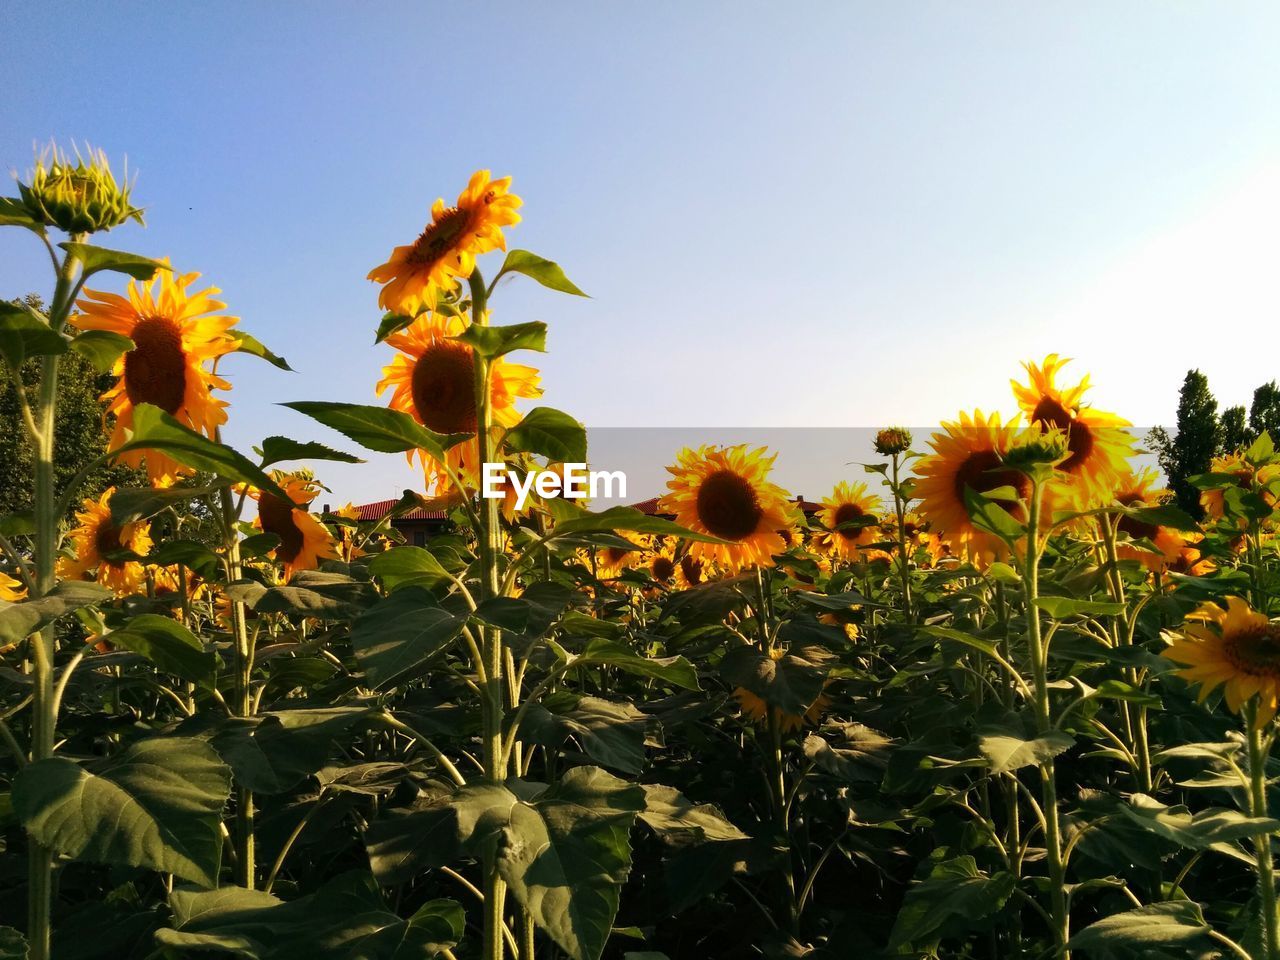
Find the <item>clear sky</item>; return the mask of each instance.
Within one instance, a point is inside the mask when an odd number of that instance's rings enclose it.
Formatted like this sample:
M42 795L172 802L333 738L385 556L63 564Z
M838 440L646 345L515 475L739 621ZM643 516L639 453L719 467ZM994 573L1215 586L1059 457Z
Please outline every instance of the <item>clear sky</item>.
M274 403L301 398L367 402L390 349L371 345L379 311L367 271L418 233L436 196L451 202L476 167L514 176L526 221L509 232L509 243L558 260L593 300L574 300L517 281L497 295L494 322L548 321L551 353L540 357L546 400L595 426L862 426L937 423L962 407L1013 408L1006 382L1024 360L1058 350L1095 378L1094 401L1142 425L1170 421L1186 368L1203 368L1222 403L1246 402L1256 384L1280 376L1276 337L1280 287L1280 6L1272 2L605 3L142 3L0 2L0 166L26 172L34 141L86 139L135 171L149 227L116 230L103 243L172 260L217 285L242 324L291 360L295 375L240 357L225 368L235 383L229 439L243 448L272 432L339 443L337 436ZM392 497L414 477L394 456L367 468L322 467L337 500ZM47 258L23 231L0 233L0 295L48 289Z

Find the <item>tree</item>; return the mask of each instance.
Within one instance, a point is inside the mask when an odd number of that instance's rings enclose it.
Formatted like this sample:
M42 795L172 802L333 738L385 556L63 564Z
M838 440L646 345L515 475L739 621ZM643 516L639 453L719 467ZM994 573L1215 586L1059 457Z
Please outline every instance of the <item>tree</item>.
M1274 380L1257 388L1254 393L1249 418L1249 424L1252 434L1251 440L1265 431L1269 432L1273 440L1280 440L1280 387Z
M59 397L56 419L55 487L62 491L83 466L106 452L107 436L103 428L102 405L98 399L115 379L109 374L99 374L90 363L77 354L69 352L60 360ZM32 451L22 419L19 389L25 390L29 399L35 395L40 383L40 362L31 360L22 365L19 385L6 365L0 363L0 515L29 514L33 505ZM67 517L70 522L83 497L98 496L109 486L146 485L145 474L126 467L106 466L91 472L72 501Z
M1155 449L1178 505L1194 516L1200 516L1199 491L1190 482L1191 477L1208 471L1213 457L1220 448L1221 429L1217 413L1217 402L1210 391L1207 379L1198 369L1187 372L1181 389L1177 415L1177 433L1171 437L1162 429L1153 430L1149 439Z
M1220 421L1220 453L1230 453L1248 445L1255 436L1246 422L1246 408L1240 404L1223 410Z

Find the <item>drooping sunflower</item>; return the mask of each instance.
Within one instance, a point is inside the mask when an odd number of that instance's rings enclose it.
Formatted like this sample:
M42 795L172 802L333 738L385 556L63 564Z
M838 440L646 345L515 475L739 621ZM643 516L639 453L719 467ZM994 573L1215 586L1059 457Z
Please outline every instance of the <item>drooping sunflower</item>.
M200 274L176 275L166 269L148 284L130 280L126 296L90 290L76 303L82 312L69 320L79 330L103 330L129 337L135 344L116 361L113 373L120 379L100 398L107 403L106 414L115 418L109 445L113 449L125 443L133 426L133 410L139 404L153 404L195 431L212 438L217 427L226 421L225 401L213 397L212 389L229 390L231 385L210 370L211 361L236 350L239 342L227 332L239 319L219 312L227 305L214 298L220 291L212 286L196 293L187 290ZM159 451L133 451L120 455L120 461L137 468L144 460L151 482L164 487L193 471Z
M687 546L677 562L674 577L676 585L681 590L693 588L714 579L711 563L689 552Z
M305 471L290 473L272 471L271 476L291 500L287 503L276 495L256 490L250 490L250 496L258 502L259 508L255 526L264 532L274 534L280 538L280 543L273 552L275 559L283 563L286 581L298 571L318 568L321 559L333 559L339 556L334 540L327 529L306 509L319 491L315 480Z
M772 708L757 694L743 687L736 687L733 694L744 718L755 724L763 723L768 717L771 709L779 729L785 733L797 732L806 724L817 725L831 705L831 699L825 692L820 694L803 714L793 714L787 713L778 708ZM769 651L769 658L779 662L787 653L785 649L778 647Z
M474 269L476 257L493 250L506 248L502 228L520 222L520 216L515 212L523 202L518 196L509 192L511 177L491 180L490 170L480 170L474 173L455 206L446 208L442 198L437 199L431 210L431 221L412 244L395 247L386 262L370 271L367 278L384 285L379 294L379 304L383 309L405 316L415 316L423 309L435 309L440 292L456 287L459 278L468 277Z
M1179 560L1186 542L1178 530L1166 526L1151 524L1126 516L1120 516L1117 529L1134 540L1147 540L1159 550L1158 555L1123 542L1117 543L1116 551L1118 558L1138 560L1151 572L1160 571ZM1121 505L1131 507L1158 506L1170 497L1169 491L1155 487L1158 478L1154 470L1147 468L1136 474L1131 473L1120 479L1114 499Z
M1007 553L1004 543L995 536L975 527L965 506L965 488L971 488L979 494L1011 486L1020 500L1025 500L1031 493L1031 482L1024 473L1003 465L1003 458L1011 448L1018 430L1017 419L1003 425L998 414L986 415L976 409L971 417L962 411L958 422L943 422L944 432L935 433L929 442L934 452L916 462L915 496L920 499L920 511L940 538L958 553L966 556L982 567ZM1019 502L995 501L1021 524L1026 522L1025 510Z
M1241 453L1232 453L1212 458L1209 473L1230 475L1235 478L1236 485L1243 490L1255 492L1274 508L1277 497L1268 487L1280 474L1280 465L1270 464L1259 467L1251 463ZM1226 495L1224 487L1201 490L1199 499L1207 519L1215 521L1221 520L1226 515ZM1239 523L1242 530L1247 526L1247 521L1242 517Z
M875 509L880 505L879 498L868 491L866 484L841 481L823 501L819 517L825 529L814 536L818 547L846 560L861 559L865 547L880 539L882 534L875 520Z
M1128 471L1127 461L1133 452L1133 439L1126 429L1132 425L1119 416L1082 404L1082 399L1090 386L1088 375L1072 388L1060 388L1055 382L1056 376L1069 361L1051 353L1040 366L1030 362L1023 364L1029 378L1028 385L1011 379L1014 394L1029 423L1047 430L1058 429L1066 432L1069 455L1056 466L1064 481L1063 490L1071 504L1082 510L1109 502L1115 490Z
M11 603L15 603L24 599L27 593L27 588L21 581L0 571L0 600Z
M109 559L109 555L124 552L145 555L153 548L149 522L135 521L116 526L111 517L110 500L116 489L110 486L97 500L84 499L81 510L76 513L78 524L68 535L75 557L61 557L58 563L58 575L66 579L84 579L92 575L99 582L121 596L142 592L146 581L146 568L135 560Z
M776 456L766 455L765 447L750 451L744 444L724 448L711 446L682 450L675 464L666 468L674 477L666 484L671 492L659 499L659 510L676 515L674 520L692 531L718 537L726 543L690 542L688 552L699 559L710 560L734 573L744 567L773 565L773 555L786 547L780 531L796 522L787 492L767 479Z
M1261 727L1274 718L1280 705L1280 624L1274 623L1239 597L1226 597L1226 610L1212 602L1203 605L1188 617L1179 636L1162 655L1186 667L1178 671L1179 675L1200 686L1199 699L1202 703L1216 688L1222 686L1229 709L1237 713L1253 697L1257 697L1255 725Z
M385 369L376 389L379 395L393 387L390 407L407 413L427 428L441 434L477 434L478 426L474 376L474 354L471 346L453 339L467 327L465 318L425 314L403 330L387 338L387 343L401 351ZM501 356L490 363L490 401L495 429L507 429L519 422L515 399L541 396L540 377L535 368L509 362ZM476 483L480 474L478 439L469 439L448 449L445 463L467 483ZM406 454L412 464L415 454L421 459L428 484L435 482L439 493L449 485L444 469L428 453L418 450Z

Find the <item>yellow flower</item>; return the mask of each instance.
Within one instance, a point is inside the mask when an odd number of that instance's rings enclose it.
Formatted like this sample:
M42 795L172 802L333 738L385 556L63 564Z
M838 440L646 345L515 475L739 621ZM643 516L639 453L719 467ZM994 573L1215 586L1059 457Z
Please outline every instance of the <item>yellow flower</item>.
M831 704L831 699L823 692L802 715L786 713L777 708L772 708L775 721L784 733L794 732L801 729L805 724L817 725ZM737 687L732 695L738 703L743 716L752 723L763 723L769 714L770 707L760 696L742 687ZM787 652L780 647L769 651L770 658L779 662Z
M1177 672L1188 681L1200 685L1199 699L1202 703L1215 689L1222 685L1228 707L1236 713L1253 697L1257 697L1256 726L1266 725L1276 715L1280 694L1280 624L1273 623L1238 597L1226 597L1227 609L1208 602L1186 618L1181 634L1164 653L1166 657L1186 667Z
M1151 572L1161 571L1181 558L1185 542L1180 532L1172 528L1148 523L1122 515L1118 522L1119 530L1135 540L1148 540L1161 552L1157 555L1134 547L1122 542L1115 545L1118 558L1138 560ZM1129 474L1120 479L1115 498L1122 506L1134 507L1156 506L1168 499L1170 493L1163 489L1152 489L1158 477L1153 469L1147 468L1137 474Z
M401 351L383 371L383 378L377 385L378 395L392 387L390 407L411 414L418 422L439 434L472 434L473 438L457 444L447 451L446 464L466 482L476 483L480 474L479 445L477 440L478 418L475 399L474 354L471 347L454 339L467 325L465 318L423 315L405 329L387 338L387 343ZM515 399L541 396L538 370L499 358L490 363L490 400L495 430L506 430L521 420L515 408ZM408 458L420 457L428 484L438 482L438 493L449 485L443 467L424 451L409 451Z
M750 452L744 444L725 448L705 446L682 451L674 465L667 468L674 478L666 484L671 492L660 498L659 510L675 515L675 522L691 530L719 538L727 543L690 542L688 552L699 559L710 560L734 572L744 567L773 565L773 555L786 547L780 532L795 522L786 492L766 479L776 457L767 455L764 447Z
M68 534L76 557L61 557L58 563L58 576L68 579L82 579L96 570L96 580L120 596L142 592L146 578L145 567L137 561L108 559L107 555L126 551L141 555L149 553L152 547L149 524L140 520L118 526L112 522L110 504L115 487L105 490L98 500L86 499L82 502L83 509L75 514L79 525Z
M0 571L0 600L11 603L18 602L25 598L27 591L26 586L19 580Z
M349 563L366 554L366 551L356 544L358 528L342 525L337 525L337 548L340 558L345 562ZM353 503L349 502L333 512L333 516L354 522L359 520L359 511Z
M490 180L490 170L475 172L454 207L445 208L443 198L437 199L431 210L431 221L412 244L395 247L387 261L370 272L367 279L383 284L378 302L383 309L406 316L415 316L423 309L435 309L440 292L453 289L457 284L457 278L469 276L475 267L475 257L506 246L502 228L520 222L517 211L523 200L509 192L511 177Z
M845 560L862 559L863 548L879 539L882 535L877 524L865 522L874 519L874 511L880 504L879 498L868 491L866 484L841 481L834 489L833 493L822 501L823 507L819 512L819 517L826 530L814 536L816 545ZM856 525L860 521L865 525Z
M964 493L967 486L980 494L1003 487L1012 487L1020 500L1025 500L1031 493L1031 482L1026 475L1003 465L1003 458L1012 445L1017 429L1016 421L1003 425L997 413L988 417L976 409L972 417L962 412L958 422L943 423L944 432L934 434L930 441L934 453L917 462L915 469L918 476L914 493L920 500L920 510L943 541L982 567L1008 552L1002 541L974 526L965 507ZM1020 523L1026 523L1025 511L1019 503L995 501Z
M159 272L160 295L154 293L156 281L144 284L130 280L127 297L86 289L86 297L76 303L83 312L71 318L71 324L81 330L103 330L129 337L135 345L117 360L113 372L120 380L100 398L108 404L106 414L116 417L109 446L114 449L126 442L132 429L134 408L141 403L157 406L193 430L212 438L217 427L226 421L225 401L213 398L212 389L230 390L230 384L210 371L208 363L237 349L238 341L227 332L239 319L218 313L226 305L213 297L221 291L212 287L194 294L187 291L199 273L176 276L166 269ZM158 451L134 451L119 456L122 462L137 468L144 459L152 483L164 486L193 471Z
M674 572L675 585L680 589L690 589L714 578L712 572L710 563L693 554L686 548L679 559Z
M298 570L316 569L322 559L338 558L338 552L329 531L305 509L318 493L316 482L305 472L287 473L272 471L271 476L290 498L288 504L275 495L256 490L250 490L250 496L259 502L259 510L255 526L264 532L274 534L280 538L280 543L273 552L275 559L283 563L286 581Z
M635 544L634 549L624 549L620 547L606 547L595 551L595 567L596 575L600 580L614 579L620 576L624 570L640 567L645 564L647 551L651 548L651 538L641 537L633 537L631 541Z
M1252 464L1239 453L1232 453L1212 459L1209 473L1232 475L1241 490L1258 492L1267 503L1274 507L1277 499L1267 488L1280 474L1280 464L1270 464L1259 467ZM1225 489L1221 488L1202 490L1199 499L1207 519L1216 521L1224 518L1226 507ZM1240 524L1242 530L1248 523L1242 517Z
M1055 376L1068 361L1050 353L1041 366L1028 362L1023 365L1030 377L1027 385L1011 380L1014 393L1030 424L1049 430L1056 428L1067 432L1068 456L1055 468L1064 476L1066 491L1075 505L1082 509L1109 502L1118 484L1128 471L1127 460L1133 451L1133 438L1124 430L1132 424L1117 415L1096 410L1080 402L1090 386L1088 375L1072 388L1059 388L1055 383Z

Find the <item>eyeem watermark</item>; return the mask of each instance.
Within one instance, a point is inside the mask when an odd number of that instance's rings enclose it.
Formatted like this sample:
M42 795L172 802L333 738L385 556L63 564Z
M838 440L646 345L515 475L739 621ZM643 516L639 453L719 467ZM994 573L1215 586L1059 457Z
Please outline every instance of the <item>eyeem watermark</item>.
M623 499L627 497L626 474L621 471L590 471L585 463L564 463L562 472L551 470L534 470L521 476L503 463L485 462L482 471L482 497L501 500L512 489L516 495L516 510L523 509L531 492L543 498L560 497L567 499Z

